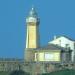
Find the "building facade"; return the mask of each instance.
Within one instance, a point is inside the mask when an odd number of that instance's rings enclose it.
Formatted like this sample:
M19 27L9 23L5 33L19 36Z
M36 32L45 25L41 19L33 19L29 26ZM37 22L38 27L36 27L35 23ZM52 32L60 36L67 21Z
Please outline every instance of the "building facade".
M54 36L54 40L50 41L49 44L54 44L62 47L71 49L72 50L71 59L72 62L75 62L75 40L69 38L65 36Z

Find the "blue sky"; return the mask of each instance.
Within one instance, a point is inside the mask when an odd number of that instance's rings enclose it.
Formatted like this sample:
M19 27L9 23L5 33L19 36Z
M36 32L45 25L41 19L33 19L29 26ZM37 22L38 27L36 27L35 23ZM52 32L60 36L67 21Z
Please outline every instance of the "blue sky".
M6 57L13 58L23 58L24 54L25 43L26 37L26 23L25 21L26 17L28 14L33 4L35 7L37 12L39 17L40 17L40 27L39 25L40 33L40 41L41 45L45 45L49 42L48 41L52 40L54 35L65 35L73 39L75 39L75 0L0 0L0 57L3 57L8 58Z

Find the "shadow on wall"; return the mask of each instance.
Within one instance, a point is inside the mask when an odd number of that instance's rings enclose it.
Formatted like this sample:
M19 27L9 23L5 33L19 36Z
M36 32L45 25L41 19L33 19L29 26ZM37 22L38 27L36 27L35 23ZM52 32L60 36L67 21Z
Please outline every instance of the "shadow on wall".
M30 74L21 70L17 71L17 70L12 72L8 75L30 75Z

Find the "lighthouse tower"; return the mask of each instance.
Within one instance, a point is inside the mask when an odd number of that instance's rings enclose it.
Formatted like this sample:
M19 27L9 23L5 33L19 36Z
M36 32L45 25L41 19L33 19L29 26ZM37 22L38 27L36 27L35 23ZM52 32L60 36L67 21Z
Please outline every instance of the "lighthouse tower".
M25 60L27 61L28 59L28 61L32 60L33 56L34 58L33 54L34 56L33 51L34 53L33 49L39 48L39 19L37 14L34 8L32 7L31 11L29 13L28 17L26 18L27 30L26 43L25 56Z

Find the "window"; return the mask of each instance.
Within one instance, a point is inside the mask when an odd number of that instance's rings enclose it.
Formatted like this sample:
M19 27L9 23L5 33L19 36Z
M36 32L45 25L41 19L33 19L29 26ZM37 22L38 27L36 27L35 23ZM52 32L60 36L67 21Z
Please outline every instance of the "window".
M53 58L53 54L49 53L46 53L45 56L45 60L52 60Z

